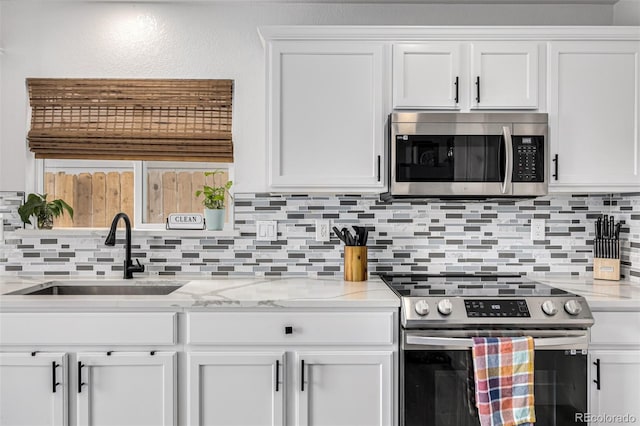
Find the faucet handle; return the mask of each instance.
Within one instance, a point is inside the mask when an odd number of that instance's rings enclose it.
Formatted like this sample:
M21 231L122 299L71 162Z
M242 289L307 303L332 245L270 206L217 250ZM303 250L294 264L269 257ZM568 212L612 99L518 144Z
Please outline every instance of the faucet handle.
M136 259L138 272L144 272L145 270L145 266L140 263L139 259Z

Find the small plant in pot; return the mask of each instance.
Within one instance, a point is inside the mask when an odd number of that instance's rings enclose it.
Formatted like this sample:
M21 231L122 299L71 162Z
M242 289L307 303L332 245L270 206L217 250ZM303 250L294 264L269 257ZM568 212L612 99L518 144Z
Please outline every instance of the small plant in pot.
M203 201L206 226L207 230L222 230L224 225L225 215L225 197L227 193L232 200L233 198L229 192L232 185L232 181L228 181L222 186L212 186L204 185L202 190L197 190L194 195L197 197L204 196ZM214 176L225 172L219 170L211 172L204 172L205 176Z
M47 194L42 194L30 193L25 203L18 208L18 212L23 223L30 223L36 225L38 229L51 229L53 226L53 221L54 217L58 217L64 214L65 210L73 221L73 208L62 199L58 199L47 202ZM34 216L36 220L35 224L31 221Z

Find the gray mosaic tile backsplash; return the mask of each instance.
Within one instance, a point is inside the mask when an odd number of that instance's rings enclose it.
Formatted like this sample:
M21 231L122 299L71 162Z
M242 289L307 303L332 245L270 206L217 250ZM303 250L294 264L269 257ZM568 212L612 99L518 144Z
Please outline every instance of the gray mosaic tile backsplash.
M0 191L0 212L3 216L3 221L2 225L5 232L8 232L23 228L23 224L17 211L19 207L24 201L24 192L6 192Z
M360 225L369 227L369 272L453 272L500 272L548 275L592 275L592 240L594 236L594 219L601 214L612 214L624 223L622 229L622 273L633 280L640 281L640 195L555 195L532 200L488 202L427 201L423 202L384 204L375 196L315 196L248 194L237 194L235 200L236 235L218 238L197 236L169 237L134 234L133 255L146 265L148 274L163 275L186 274L269 276L342 276L342 249L340 241L334 235L329 242L315 242L315 219L328 219L338 228ZM81 236L59 236L8 234L0 253L0 273L24 275L121 275L124 250L120 244L113 248L103 245L105 232ZM278 241L256 241L255 224L257 220L278 220ZM546 240L530 241L530 222L532 218L546 219ZM0 209L15 205L10 201L23 194L1 193Z

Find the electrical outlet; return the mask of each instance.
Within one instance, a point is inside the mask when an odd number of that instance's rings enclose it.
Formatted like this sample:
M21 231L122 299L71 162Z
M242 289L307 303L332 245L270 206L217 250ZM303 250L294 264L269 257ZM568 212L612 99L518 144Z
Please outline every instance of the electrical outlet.
M315 240L321 242L330 241L330 220L316 220L316 231Z
M545 240L545 219L531 219L531 240L536 241L541 240Z
M256 240L261 241L277 241L277 221L256 221Z

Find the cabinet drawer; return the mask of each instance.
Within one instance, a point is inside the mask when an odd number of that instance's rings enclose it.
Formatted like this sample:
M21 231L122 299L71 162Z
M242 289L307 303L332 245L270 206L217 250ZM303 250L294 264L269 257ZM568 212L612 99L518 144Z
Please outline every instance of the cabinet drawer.
M176 314L171 311L161 313L6 313L0 314L0 342L4 345L122 345L168 345L176 343Z
M187 315L188 344L227 344L242 345L265 344L283 345L294 344L353 345L369 345L392 344L394 340L393 312L368 312L364 313L342 312L331 313L323 312L262 313L252 312L192 312ZM287 327L291 327L290 333L287 333Z
M640 312L593 312L595 322L591 329L591 344L623 345L640 346Z

